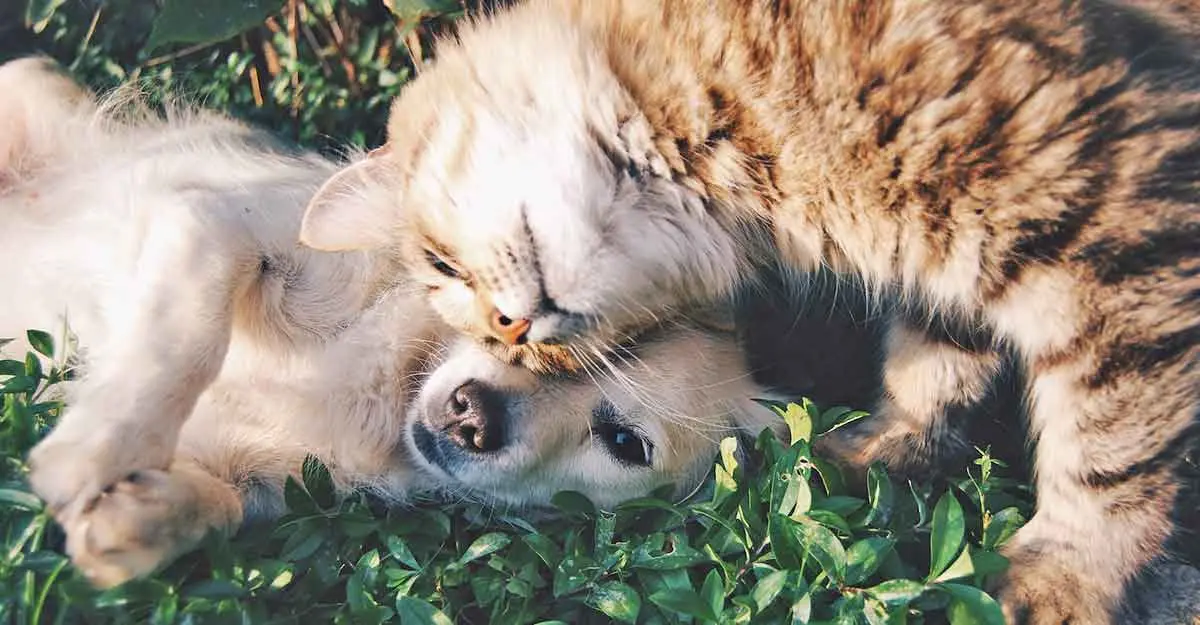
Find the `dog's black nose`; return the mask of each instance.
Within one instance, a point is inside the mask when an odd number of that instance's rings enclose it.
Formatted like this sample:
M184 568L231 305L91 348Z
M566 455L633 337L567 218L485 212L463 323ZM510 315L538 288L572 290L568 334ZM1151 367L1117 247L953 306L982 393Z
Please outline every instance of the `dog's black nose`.
M464 450L476 453L485 453L498 451L504 444L504 425L506 409L503 394L475 380L470 380L455 389L446 403L440 423L435 424L446 438Z

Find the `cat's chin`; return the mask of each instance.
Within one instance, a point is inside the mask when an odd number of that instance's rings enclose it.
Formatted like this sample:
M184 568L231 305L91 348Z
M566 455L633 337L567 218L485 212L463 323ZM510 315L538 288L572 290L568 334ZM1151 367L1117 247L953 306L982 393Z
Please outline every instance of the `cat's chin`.
M506 363L526 368L538 374L570 374L582 371L584 366L571 350L566 345L543 343L529 343L521 345L508 345L490 336L480 338L480 344L494 356Z

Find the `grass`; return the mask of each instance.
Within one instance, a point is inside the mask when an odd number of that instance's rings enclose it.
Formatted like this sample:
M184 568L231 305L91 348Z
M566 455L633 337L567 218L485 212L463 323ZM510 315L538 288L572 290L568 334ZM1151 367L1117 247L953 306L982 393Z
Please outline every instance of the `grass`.
M389 511L358 495L337 502L326 469L312 458L285 491L290 512L276 523L248 529L232 540L212 534L199 551L180 560L159 575L104 592L92 590L62 556L62 534L23 484L23 455L51 426L63 408L48 391L71 374L63 365L44 370L33 353L24 360L1 360L0 469L0 623L110 622L115 623L385 623L686 622L721 623L1002 623L997 605L978 587L1006 564L995 551L1023 522L1028 510L1024 489L999 475L1005 465L984 451L961 477L936 487L892 480L879 465L870 469L865 489L847 486L839 470L811 453L811 441L866 414L842 408L822 410L811 403L771 404L790 427L790 446L764 432L742 464L735 459L736 439L724 440L705 493L681 504L653 496L631 501L610 512L598 511L578 493L561 493L554 499L561 517L536 523L464 503ZM49 335L33 332L30 342L47 356L54 351Z

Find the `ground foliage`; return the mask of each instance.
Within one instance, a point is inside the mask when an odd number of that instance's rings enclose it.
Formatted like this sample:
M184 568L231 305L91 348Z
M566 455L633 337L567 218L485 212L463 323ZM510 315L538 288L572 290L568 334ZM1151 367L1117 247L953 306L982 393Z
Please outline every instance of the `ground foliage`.
M847 483L841 471L811 453L812 440L867 414L839 407L822 410L810 402L771 405L787 423L791 441L780 441L766 432L754 440L724 439L706 490L682 504L653 496L628 502L613 511L599 511L579 493L563 492L556 497L557 518L534 520L468 503L387 510L358 494L338 501L326 468L311 458L285 490L290 513L274 524L250 528L232 540L214 533L200 549L152 579L136 581L106 592L95 592L68 566L60 532L24 484L23 455L49 429L63 408L52 388L72 375L69 366L44 367L33 353L24 360L1 360L0 467L0 621L17 623L86 622L338 622L531 623L535 622L724 623L1002 623L997 606L979 587L1007 564L994 550L1012 535L1028 514L1024 488L1001 477L1004 464L983 451L961 477L936 487L891 479L880 465L871 468L863 489ZM29 342L42 354L53 354L51 335L32 331Z

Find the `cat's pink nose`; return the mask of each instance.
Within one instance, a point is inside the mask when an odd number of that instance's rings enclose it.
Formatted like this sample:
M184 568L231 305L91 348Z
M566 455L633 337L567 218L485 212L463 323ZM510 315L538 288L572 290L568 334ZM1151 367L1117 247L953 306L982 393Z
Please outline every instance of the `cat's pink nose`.
M496 338L509 345L524 345L528 339L528 333L532 322L528 319L513 319L503 314L497 309L493 309L490 318L490 327Z

